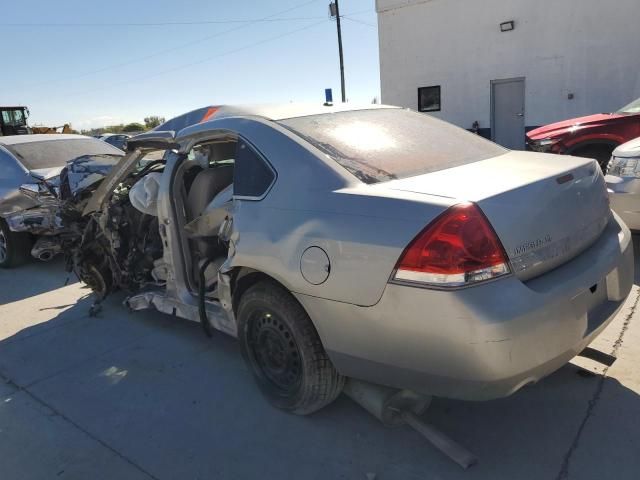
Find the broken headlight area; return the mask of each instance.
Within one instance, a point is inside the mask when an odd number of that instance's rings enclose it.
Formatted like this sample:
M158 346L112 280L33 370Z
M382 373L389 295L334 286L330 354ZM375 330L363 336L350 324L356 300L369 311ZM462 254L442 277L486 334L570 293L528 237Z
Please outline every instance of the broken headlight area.
M135 293L146 287L164 284L163 265L162 259L163 249L157 217L153 212L141 212L132 205L129 194L133 186L151 173L161 173L165 162L157 161L148 164L132 173L120 182L108 196L108 200L100 210L86 215L82 214L84 207L101 182L93 180L96 174L95 170L83 178L77 177L77 181L70 180L70 172L63 173L63 198L65 198L64 215L70 230L76 233L67 237L65 249L68 269L74 271L80 279L91 288L100 300L114 290L123 290L128 293ZM85 189L74 189L73 185L85 184Z

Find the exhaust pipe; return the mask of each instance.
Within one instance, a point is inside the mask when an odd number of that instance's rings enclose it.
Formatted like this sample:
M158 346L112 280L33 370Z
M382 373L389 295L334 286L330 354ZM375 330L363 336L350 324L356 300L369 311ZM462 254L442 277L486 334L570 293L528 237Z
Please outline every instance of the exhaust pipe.
M463 468L467 469L477 463L477 457L439 430L423 421L420 416L428 407L432 398L409 390L400 390L356 380L349 379L344 388L344 393L378 419L386 426L409 425L440 451Z
M31 255L35 258L43 262L47 262L53 259L57 254L61 253L61 246L58 239L56 237L48 238L46 236L38 238L31 251Z
M38 253L37 259L44 262L48 262L49 261L55 256L53 251L49 250L45 250Z

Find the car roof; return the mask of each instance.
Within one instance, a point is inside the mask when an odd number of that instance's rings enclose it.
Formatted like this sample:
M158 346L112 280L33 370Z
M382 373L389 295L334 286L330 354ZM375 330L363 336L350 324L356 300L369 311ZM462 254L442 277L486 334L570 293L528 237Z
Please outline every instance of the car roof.
M86 136L74 134L32 134L28 135L0 136L0 144L9 146L14 145L53 140L75 140L91 138Z
M218 107L218 111L210 117L213 120L219 118L235 116L258 116L270 120L276 121L291 118L339 112L386 108L399 108L386 105L374 104L361 104L343 103L327 104L316 102L314 103L293 103L271 104L235 105L222 105Z
M223 105L204 107L172 119L154 130L162 130L162 127L176 132L176 137L183 137L201 129L199 127L206 123L224 118L237 117L260 117L270 121L278 121L292 118L349 111L380 109L399 109L400 107L376 104L363 104L341 103L334 104L312 103L284 103L279 104L231 105ZM197 112L199 118L188 118ZM206 112L204 117L199 116L200 112Z

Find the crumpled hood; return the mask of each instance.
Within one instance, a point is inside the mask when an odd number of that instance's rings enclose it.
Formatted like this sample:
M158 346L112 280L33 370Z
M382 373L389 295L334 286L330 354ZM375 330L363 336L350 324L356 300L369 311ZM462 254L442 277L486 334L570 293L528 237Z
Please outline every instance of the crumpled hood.
M31 175L39 180L43 180L47 181L51 180L60 175L61 171L66 167L61 166L59 167L54 167L30 170Z
M603 113L570 119L546 125L530 131L527 135L531 140L539 140L567 133L571 129L576 127L585 128L599 126L614 121L627 118L627 115L612 113Z
M86 190L92 188L109 174L113 168L123 157L103 156L99 156L86 155L77 158L68 162L63 175L63 189L61 190L63 199L69 199L65 197L73 197Z

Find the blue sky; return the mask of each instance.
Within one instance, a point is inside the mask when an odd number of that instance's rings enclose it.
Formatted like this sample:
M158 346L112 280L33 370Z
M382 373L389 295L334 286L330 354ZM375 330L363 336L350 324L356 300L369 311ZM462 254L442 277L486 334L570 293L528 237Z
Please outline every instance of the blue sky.
M341 96L335 22L328 20L328 0L248 0L241 2L202 0L176 0L88 2L84 0L49 1L32 0L3 4L1 20L4 41L3 68L0 104L25 104L31 109L30 124L60 125L68 121L77 129L141 120L147 115L173 116L207 104L304 101L323 101L325 88L333 88L335 100ZM379 94L378 43L374 0L341 0L340 6L343 16L343 39L348 100L369 102ZM94 25L99 24L191 22L265 19L269 21L246 23L220 23L173 25Z

